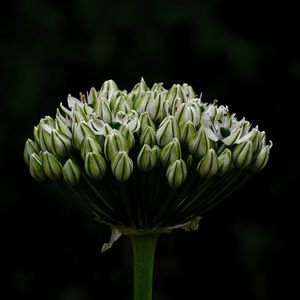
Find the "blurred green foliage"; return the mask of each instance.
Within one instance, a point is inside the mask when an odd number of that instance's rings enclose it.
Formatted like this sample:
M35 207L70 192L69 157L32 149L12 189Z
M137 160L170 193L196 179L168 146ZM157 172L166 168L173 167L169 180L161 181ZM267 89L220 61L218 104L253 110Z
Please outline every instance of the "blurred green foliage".
M6 3L6 10L2 13L0 30L1 38L1 100L0 153L2 174L0 184L1 192L0 209L2 250L4 287L7 291L5 299L85 300L102 299L131 299L131 248L125 239L119 240L107 254L99 256L100 245L109 237L109 231L88 218L65 199L58 197L54 191L32 180L22 159L23 146L27 137L31 136L33 125L46 114L54 115L59 101L66 101L68 92L76 96L80 91L85 92L92 86L99 88L102 81L113 78L121 88L129 88L143 76L150 85L160 80L166 84L189 82L208 101L218 98L220 103L226 104L240 116L244 115L265 130L274 143L268 168L248 183L228 201L206 215L201 222L199 231L189 234L178 231L162 237L158 245L153 299L245 299L265 300L281 296L287 298L293 294L293 285L296 281L290 274L297 261L292 248L297 217L292 195L298 182L299 156L289 140L294 139L294 122L298 119L292 116L298 94L293 92L300 78L300 57L296 42L296 12L289 2L270 5L263 1L226 1L222 0L200 1L89 1L13 0Z

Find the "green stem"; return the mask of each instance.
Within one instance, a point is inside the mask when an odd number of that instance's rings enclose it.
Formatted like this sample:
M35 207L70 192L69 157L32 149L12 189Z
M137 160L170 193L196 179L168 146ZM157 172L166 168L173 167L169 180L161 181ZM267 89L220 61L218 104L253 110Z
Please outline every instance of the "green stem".
M133 251L134 277L134 300L152 300L152 291L153 269L155 249L157 241L159 234L144 234L140 235L130 235Z

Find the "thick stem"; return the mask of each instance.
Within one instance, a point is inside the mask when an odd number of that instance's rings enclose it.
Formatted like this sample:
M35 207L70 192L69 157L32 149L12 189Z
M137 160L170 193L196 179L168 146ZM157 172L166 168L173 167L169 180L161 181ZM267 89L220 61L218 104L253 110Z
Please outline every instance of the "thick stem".
M145 234L143 235L132 235L130 236L133 249L134 276L134 300L152 300L152 291L153 269L155 249L157 241L159 234Z

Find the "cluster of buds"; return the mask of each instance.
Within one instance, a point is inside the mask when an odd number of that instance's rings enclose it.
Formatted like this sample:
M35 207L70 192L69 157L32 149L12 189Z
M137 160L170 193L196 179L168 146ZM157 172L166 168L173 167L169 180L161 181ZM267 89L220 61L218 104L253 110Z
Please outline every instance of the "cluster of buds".
M164 88L162 83L155 83L150 89L143 79L129 92L119 89L113 80L105 81L99 91L92 87L86 95L80 94L80 100L69 95L67 99L67 106L61 103L54 118L46 116L34 127L33 138L26 141L24 152L24 159L29 166L30 176L39 181L52 180L69 186L74 192L82 182L93 192L105 199L109 197L115 183L123 188L123 192L129 195L136 178L143 177L146 173L151 174L153 184L149 184L149 189L163 188L173 191L192 184L193 188L187 189L189 194L179 193L183 200L190 196L194 199L193 192L201 182L213 177L226 178L240 171L250 173L261 171L267 164L272 143L266 143L265 132L253 127L245 118L238 120L235 115L230 113L227 106L205 103L196 95L191 86L175 84L168 90ZM156 203L155 197L160 197L150 190L149 202ZM100 215L104 208L96 213L105 220L105 214ZM138 227L131 219L128 223ZM155 205L148 205L155 210ZM167 183L161 185L159 181ZM106 203L113 200L107 199Z

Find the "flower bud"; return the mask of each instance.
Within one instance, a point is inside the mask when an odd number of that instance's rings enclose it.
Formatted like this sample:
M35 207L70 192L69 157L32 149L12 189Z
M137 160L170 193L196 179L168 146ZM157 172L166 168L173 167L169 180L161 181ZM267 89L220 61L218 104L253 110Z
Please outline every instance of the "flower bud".
M252 171L256 172L260 172L266 165L268 161L269 157L269 153L270 149L272 146L272 141L270 145L265 145L259 153L251 167Z
M121 125L119 129L119 132L123 135L127 142L129 149L130 149L134 146L135 142L135 138L133 133L128 124L126 125Z
M144 112L148 111L148 109L152 104L154 101L154 94L152 91L148 91L144 93L139 100L135 102L134 109L140 114Z
M156 134L157 144L162 147L168 144L173 138L177 138L180 139L180 129L178 125L178 123L174 116L167 116L161 123L158 129Z
M86 137L85 137L81 144L80 153L81 151L81 156L84 160L87 154L87 153L92 152L100 154L102 153L102 150L100 144L93 138L88 136Z
M76 149L79 150L80 150L81 144L85 137L88 136L95 138L95 135L91 128L90 128L86 122L82 121L81 122L73 124L72 133L72 137L73 143Z
M53 128L41 121L39 125L38 126L38 138L41 150L43 151L47 151L52 152L53 147L52 143L52 139L51 135Z
M190 154L189 154L186 160L187 171L188 170L189 170L192 165L193 161L193 156Z
M176 98L178 98L182 100L182 102L186 102L187 99L186 98L185 92L181 85L177 84L174 84L168 91L166 96L166 100L169 101L169 102L172 108L173 102Z
M106 99L110 99L114 94L114 93L118 91L118 88L116 84L113 80L108 80L104 82L101 87L99 93L100 96L105 98Z
M73 160L69 159L68 159L65 163L62 170L63 177L66 183L67 183L72 186L76 186L79 182L80 178L80 169L76 163Z
M189 84L184 83L182 86L183 89L188 98L191 99L195 98L195 93L192 87L193 86L187 85Z
M188 121L190 121L194 123L196 127L199 124L200 120L200 115L196 113L198 112L196 110L193 106L186 104L188 103L182 103L177 110L175 114L175 118L177 119L179 126L180 126Z
M123 151L128 152L129 150L128 144L126 140L122 134L119 131L115 130L114 129L114 133L107 136L104 143L104 153L107 160L112 161L112 160L116 154L117 155L119 151Z
M29 170L31 175L35 180L40 181L40 182L45 180L46 178L46 176L43 170L42 166L42 162L38 154L34 153L32 153L30 157L29 164Z
M179 140L176 138L175 138L165 146L163 148L161 152L160 158L163 166L166 167L171 164L177 160L181 159L181 149Z
M218 162L219 166L218 175L223 176L230 171L233 167L232 159L232 155L231 151L227 148L218 156Z
M90 92L89 92L87 97L88 99L88 104L95 104L97 97L98 97L96 89L93 86L90 90Z
M196 132L196 128L193 122L189 121L187 121L180 126L180 130L181 136L180 138L181 142L188 145L189 141L195 136Z
M115 101L110 103L110 105L111 109L115 112L122 111L126 113L129 113L131 111L131 107L129 102L128 102L124 96L118 96Z
M152 149L156 157L157 163L159 163L161 154L161 150L159 146L155 145L152 147Z
M209 148L209 140L205 132L201 127L195 135L189 140L188 144L188 148L192 155L193 154L196 158L200 159L199 158L203 157L208 150Z
M106 171L106 163L103 157L98 153L92 152L88 152L85 158L85 165L84 163L85 169L89 177L93 179L101 179L104 175Z
M24 159L26 164L29 165L30 159L31 154L36 153L38 153L40 150L36 143L31 140L32 139L27 139L26 144L25 142L24 153Z
M135 85L132 90L134 92L137 94L141 94L149 90L145 81L143 78L144 77L142 77L140 82Z
M157 162L155 151L151 149L149 145L145 144L142 148L138 155L137 160L137 164L140 170L143 171L149 171L155 167Z
M97 98L94 108L94 111L98 117L106 123L111 124L113 119L111 110L110 109L108 102L103 98Z
M169 184L172 188L178 188L185 180L187 176L187 168L185 163L182 159L178 159L180 160L177 160L168 166L166 173L166 177Z
M149 112L146 112L142 113L139 117L140 124L140 128L139 133L149 126L153 128L154 129L155 129L155 125L153 121L151 119L148 113Z
M247 141L249 142L244 142L239 144L234 148L233 153L233 160L236 168L240 169L244 169L248 167L250 164L252 160L253 156L253 145L251 141Z
M52 140L52 152L58 156L59 157L66 157L69 153L70 152L72 147L72 143L69 137L67 136L55 129L53 129L51 134Z
M62 167L60 163L53 154L48 152L49 151L46 151L42 153L42 167L46 176L50 179L52 180L56 180L61 178L62 172Z
M113 174L117 180L122 182L128 180L133 170L133 162L131 158L128 155L126 151L119 151L114 157L111 163L111 169Z
M143 130L141 132L139 140L141 145L146 144L147 144L152 147L153 146L156 144L156 135L155 130L150 126L145 127L147 128L143 128Z
M219 167L218 162L218 158L216 153L214 149L208 149L208 150L204 156L200 161L197 167L197 171L200 176L203 177L211 177L215 175L218 171Z
M70 130L66 124L60 119L62 118L56 117L56 121L55 119L56 124L55 128L65 135L71 139L72 138L72 134Z
M147 110L151 119L155 121L160 120L164 117L163 116L162 106L165 100L165 93L160 92L155 98L154 101L151 102Z

